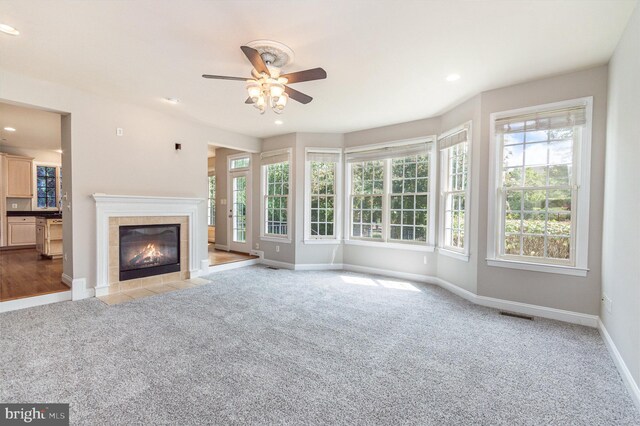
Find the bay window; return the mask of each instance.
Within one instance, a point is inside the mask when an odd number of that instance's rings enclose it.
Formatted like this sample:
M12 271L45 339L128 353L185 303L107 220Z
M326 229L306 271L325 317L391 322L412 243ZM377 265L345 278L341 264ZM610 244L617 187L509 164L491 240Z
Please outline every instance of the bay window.
M431 163L433 144L430 138L428 141L414 141L399 145L391 145L382 147L354 149L346 153L349 177L349 215L348 238L352 241L370 241L375 243L402 244L427 247L433 245L435 239L432 230L433 223L431 212L433 208L432 189L433 184Z

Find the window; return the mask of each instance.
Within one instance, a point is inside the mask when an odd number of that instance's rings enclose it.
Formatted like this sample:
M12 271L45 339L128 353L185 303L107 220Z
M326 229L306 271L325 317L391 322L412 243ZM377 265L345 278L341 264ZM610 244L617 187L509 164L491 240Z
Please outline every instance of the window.
M441 181L442 190L441 195L441 218L440 247L445 250L449 250L464 255L468 255L467 224L467 218L469 195L469 145L470 123L447 132L439 141L442 168Z
M287 150L262 153L262 175L263 185L262 189L263 197L263 206L262 237L289 238L289 198L290 176L290 151Z
M497 196L495 203L496 214L492 226L497 237L493 251L495 258L520 262L575 267L586 269L586 249L588 229L588 200L591 98L543 107L519 114L509 113L493 117L497 170L496 176Z
M390 240L426 242L429 210L429 156L425 154L391 159L392 181L390 199Z
M350 217L349 238L353 241L364 240L394 244L433 245L434 241L431 216L433 205L431 197L433 181L432 176L431 158L432 142L412 142L402 145L395 145L364 151L360 150L347 153L347 160L349 164L350 194Z
M216 192L216 175L212 175L208 177L209 190L208 205L208 226L215 226L215 216L216 206L215 202Z
M338 197L339 179L340 149L315 149L309 148L306 152L306 161L305 229L305 240L328 241L337 240L339 235L338 212L339 195Z
M248 156L243 156L239 157L235 156L231 156L229 160L229 170L236 170L249 168L250 164L250 157Z
M35 203L38 209L57 208L58 193L60 177L60 167L56 165L36 165L36 186L37 190Z
M383 239L383 224L382 220L384 187L384 178L385 166L383 161L379 160L362 162L351 164L351 196L352 218L351 237L358 238Z

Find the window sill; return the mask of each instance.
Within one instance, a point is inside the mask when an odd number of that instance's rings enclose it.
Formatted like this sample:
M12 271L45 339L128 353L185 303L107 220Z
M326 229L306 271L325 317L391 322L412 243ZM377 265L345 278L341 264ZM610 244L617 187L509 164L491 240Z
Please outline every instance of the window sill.
M287 237L276 237L266 236L262 236L259 238L263 241L274 242L291 244L291 239Z
M444 248L440 247L438 249L438 253L445 256L466 262L468 262L470 257L469 254L458 252Z
M306 239L302 242L306 245L306 244L313 245L338 245L342 243L342 241L337 239Z
M525 262L500 259L491 259L487 258L486 261L488 266L500 267L513 269L534 271L539 272L559 274L583 277L586 277L589 268L583 268L568 266Z
M384 248L388 248L411 251L430 252L435 252L435 246L423 245L406 244L396 243L380 242L363 240L346 240L343 242L347 245L364 246L371 247Z

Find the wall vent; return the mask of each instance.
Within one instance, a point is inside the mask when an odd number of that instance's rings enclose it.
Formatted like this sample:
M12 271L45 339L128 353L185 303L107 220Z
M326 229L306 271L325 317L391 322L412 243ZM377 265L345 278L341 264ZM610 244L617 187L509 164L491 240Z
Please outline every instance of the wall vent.
M504 311L500 311L500 315L529 320L533 321L533 318L534 317L521 314L510 312Z

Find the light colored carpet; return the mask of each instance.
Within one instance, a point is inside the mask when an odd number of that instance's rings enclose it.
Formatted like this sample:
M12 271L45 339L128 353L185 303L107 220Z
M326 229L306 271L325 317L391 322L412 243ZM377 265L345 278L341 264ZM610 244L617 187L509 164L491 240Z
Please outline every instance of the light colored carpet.
M597 330L539 319L534 322L500 316L497 311L473 305L437 287L404 283L394 279L342 272L293 272L256 266L210 275L211 284L108 307L96 299L56 304L0 315L0 402L70 402L72 424L394 424L579 425L640 424L640 419Z

